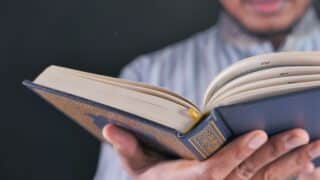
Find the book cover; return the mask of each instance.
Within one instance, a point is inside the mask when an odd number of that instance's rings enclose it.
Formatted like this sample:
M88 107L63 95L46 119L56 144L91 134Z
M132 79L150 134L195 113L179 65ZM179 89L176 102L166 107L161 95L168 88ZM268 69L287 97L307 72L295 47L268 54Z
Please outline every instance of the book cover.
M216 108L216 111L223 119L234 136L238 136L251 130L258 129L264 129L269 135L273 135L283 131L295 128L301 128L307 130L310 136L311 140L320 139L320 87L310 89L262 99L244 103L240 103L228 106Z
M218 120L213 113L207 116L189 132L185 134L182 134L174 130L152 122L143 118L105 105L93 102L89 100L39 85L29 81L25 81L22 83L66 115L72 119L102 141L105 141L102 135L102 128L108 123L112 123L132 132L144 145L157 151L165 154L171 157L180 157L188 159L195 159L202 160L206 159L221 147L231 135L223 122Z
M145 145L157 151L173 157L180 157L188 159L194 159L203 160L209 157L228 141L249 131L257 129L263 129L270 135L294 128L302 128L308 131L312 140L320 138L320 113L319 109L320 105L320 88L315 88L262 99L254 101L227 106L219 107L215 109L201 120L193 129L186 133L182 134L174 130L129 113L79 97L35 84L29 81L24 81L23 84L89 131L99 139L104 141L100 130L108 123L112 123L130 131Z

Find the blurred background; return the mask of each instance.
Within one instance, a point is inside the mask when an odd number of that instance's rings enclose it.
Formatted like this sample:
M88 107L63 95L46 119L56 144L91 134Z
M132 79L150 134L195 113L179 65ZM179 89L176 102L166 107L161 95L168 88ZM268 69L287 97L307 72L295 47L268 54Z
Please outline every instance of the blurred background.
M1 88L0 151L0 180L14 180L18 179L31 180L89 180L94 176L99 152L99 142L85 131L21 85L21 81L25 79L33 80L46 66L53 64L65 66L96 73L113 76L117 76L121 68L137 56L160 48L172 43L183 39L196 32L206 29L215 24L219 7L216 0L141 0L137 1L123 0L22 0L0 0L0 56Z

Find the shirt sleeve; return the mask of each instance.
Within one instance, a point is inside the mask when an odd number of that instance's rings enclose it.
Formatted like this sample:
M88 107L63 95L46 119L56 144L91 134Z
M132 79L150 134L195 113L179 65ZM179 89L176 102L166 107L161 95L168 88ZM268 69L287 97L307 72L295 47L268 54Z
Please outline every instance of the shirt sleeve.
M104 143L102 143L98 162L98 165L94 179L95 180L128 180L130 179L126 172L122 169L121 163L117 153L114 151L111 145ZM145 71L143 67L147 66L142 61L146 61L147 57L139 57L131 63L124 68L123 69L120 74L120 78L136 81L143 81L142 77L144 77L142 75Z
M142 55L144 56L140 56L123 68L120 74L120 78L134 81L147 82L148 80L148 76L150 69L151 63L150 63L152 59L150 55Z

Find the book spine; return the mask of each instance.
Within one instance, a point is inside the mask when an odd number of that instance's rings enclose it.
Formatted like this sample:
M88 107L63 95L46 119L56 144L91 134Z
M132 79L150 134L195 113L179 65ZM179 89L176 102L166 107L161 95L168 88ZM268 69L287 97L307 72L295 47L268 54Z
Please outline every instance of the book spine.
M205 160L213 154L223 146L228 140L228 139L232 137L232 133L224 122L220 117L217 112L214 111L208 115L202 120L200 122L197 126L188 133L186 135L180 136L184 144L197 156L199 160Z

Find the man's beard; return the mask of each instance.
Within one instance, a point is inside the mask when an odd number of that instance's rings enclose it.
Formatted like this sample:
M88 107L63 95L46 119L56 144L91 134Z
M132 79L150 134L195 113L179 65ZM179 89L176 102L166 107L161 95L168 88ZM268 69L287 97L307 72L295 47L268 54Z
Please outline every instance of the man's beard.
M272 30L262 31L258 31L252 30L248 28L239 20L230 13L222 8L222 11L228 15L237 25L243 32L251 36L258 37L256 38L263 39L271 39L275 37L284 36L290 34L300 21L304 15L303 15L298 18L292 23L287 27L282 29Z

